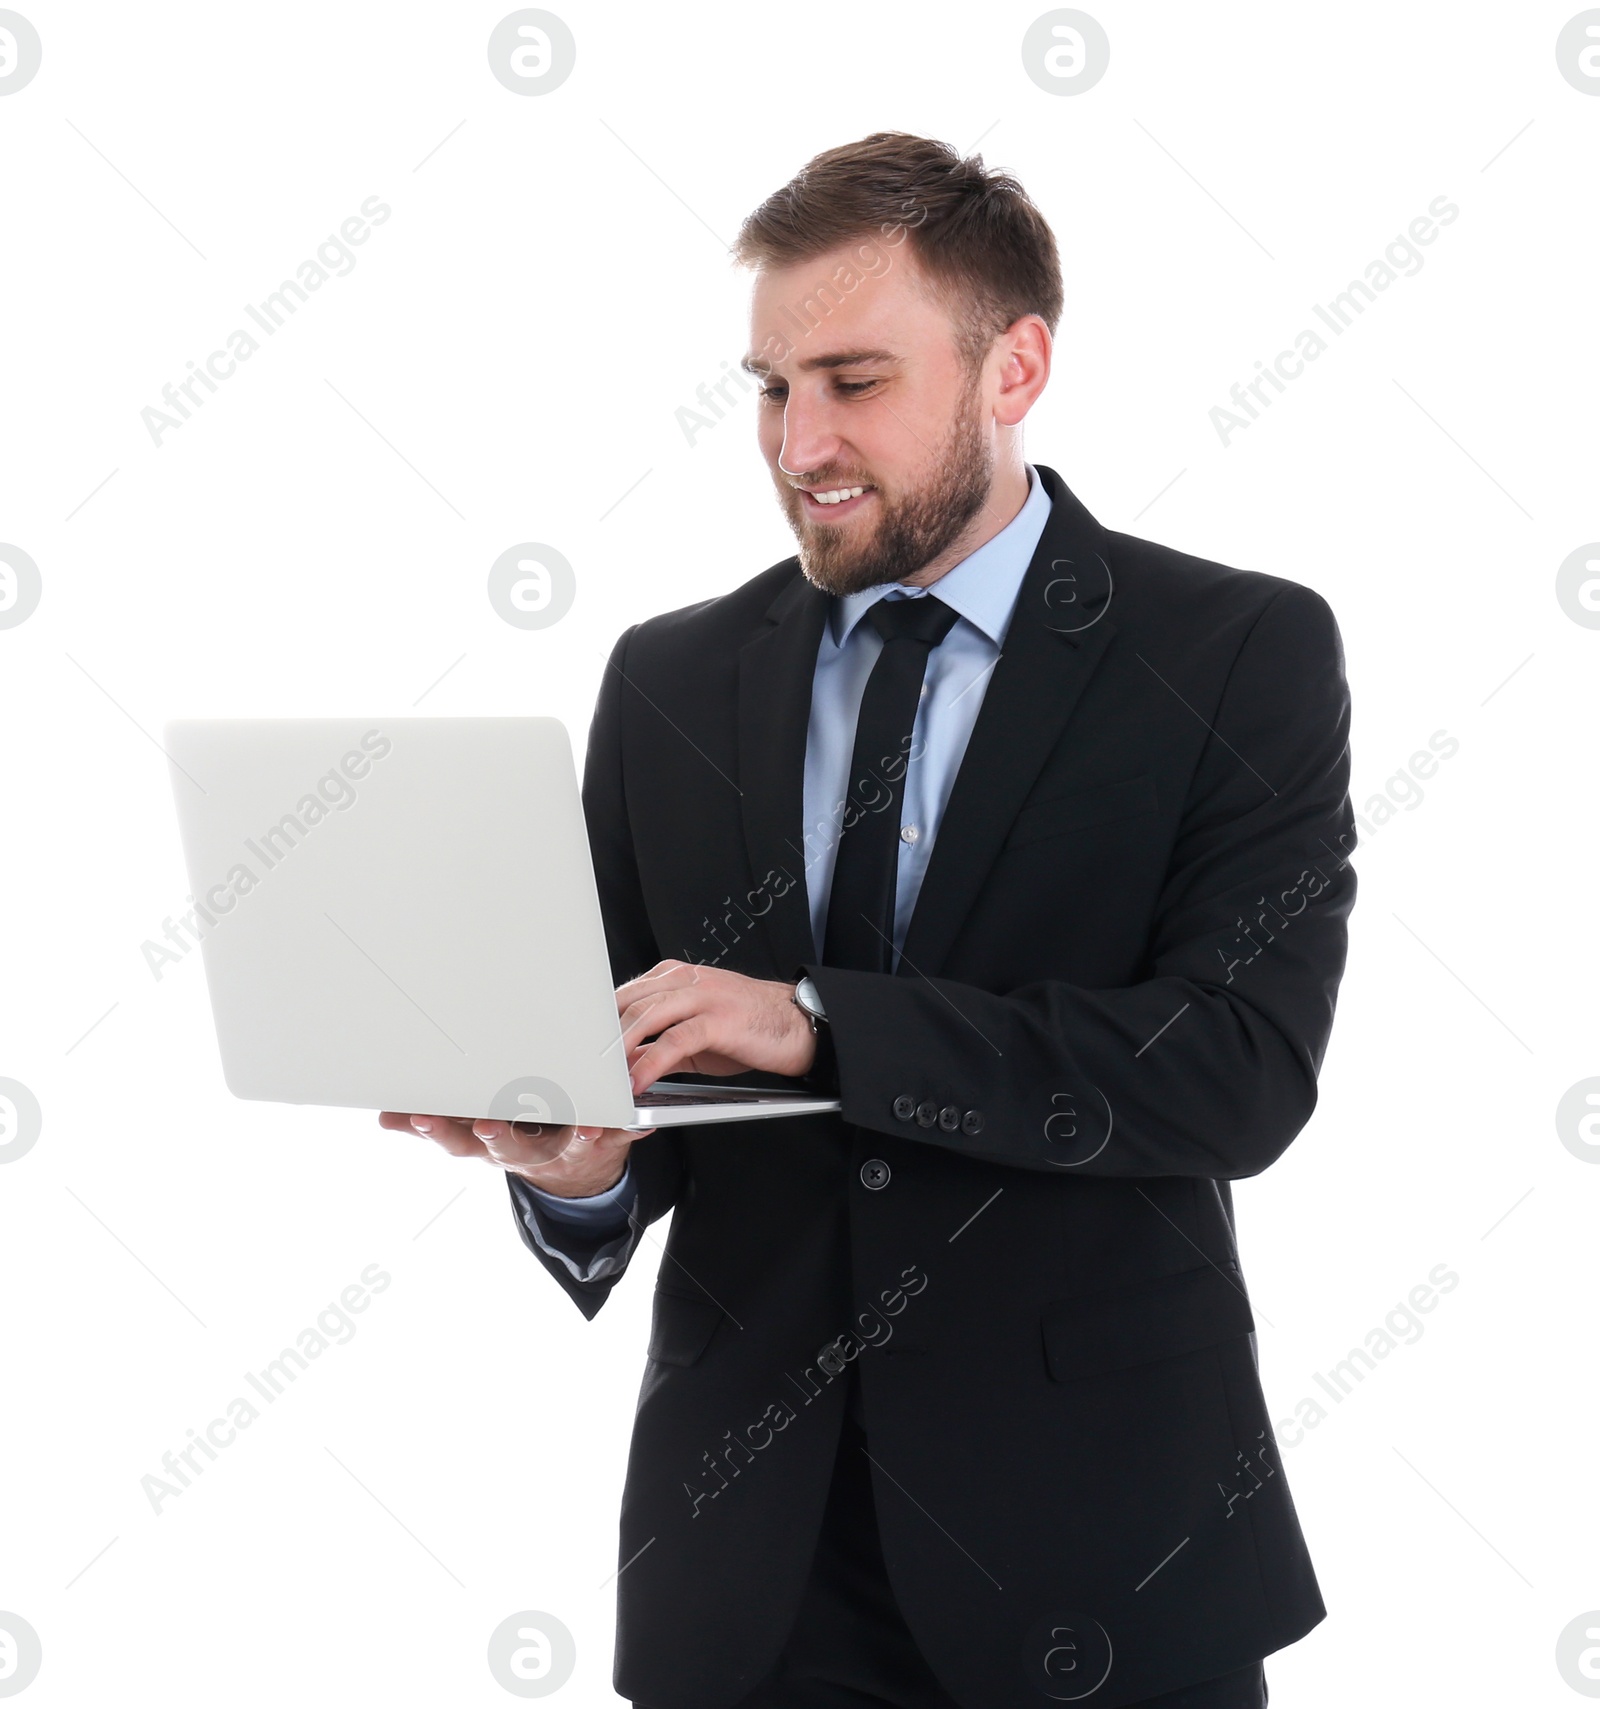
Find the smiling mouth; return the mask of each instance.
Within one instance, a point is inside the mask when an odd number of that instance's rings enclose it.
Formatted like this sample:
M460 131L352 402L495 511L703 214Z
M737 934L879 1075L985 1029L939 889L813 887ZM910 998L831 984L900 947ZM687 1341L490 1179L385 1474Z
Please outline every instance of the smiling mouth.
M814 490L800 489L802 508L807 515L814 516L841 517L858 509L877 491L869 485L852 485Z

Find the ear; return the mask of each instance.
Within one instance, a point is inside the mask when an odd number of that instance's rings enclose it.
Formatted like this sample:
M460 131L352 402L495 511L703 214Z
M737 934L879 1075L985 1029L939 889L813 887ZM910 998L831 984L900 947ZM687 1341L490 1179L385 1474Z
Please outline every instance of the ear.
M994 419L1002 426L1013 426L1021 422L1042 392L1049 379L1053 342L1048 326L1037 314L1027 314L1015 321L997 340L991 359L999 358L998 385L994 403Z

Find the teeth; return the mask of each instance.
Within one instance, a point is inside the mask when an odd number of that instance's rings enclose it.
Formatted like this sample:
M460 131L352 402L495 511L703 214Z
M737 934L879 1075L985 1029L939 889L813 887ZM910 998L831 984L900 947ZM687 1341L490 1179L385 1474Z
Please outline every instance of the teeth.
M869 488L861 486L844 489L834 489L823 492L816 492L809 494L817 503L834 504L859 496Z

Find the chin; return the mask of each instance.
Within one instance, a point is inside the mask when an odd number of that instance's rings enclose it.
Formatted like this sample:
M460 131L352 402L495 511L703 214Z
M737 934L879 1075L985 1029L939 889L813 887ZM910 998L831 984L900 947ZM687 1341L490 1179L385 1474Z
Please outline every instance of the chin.
M870 559L842 563L830 560L819 562L802 542L799 554L800 567L807 580L820 590L834 596L843 597L882 585L887 579Z

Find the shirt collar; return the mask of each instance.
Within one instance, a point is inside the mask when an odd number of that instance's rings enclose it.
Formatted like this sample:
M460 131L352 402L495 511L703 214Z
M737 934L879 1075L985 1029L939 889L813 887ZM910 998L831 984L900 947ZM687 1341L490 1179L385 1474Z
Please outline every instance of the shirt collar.
M1026 465L1030 493L1016 516L999 532L926 589L901 583L884 584L830 601L829 630L835 645L842 648L857 624L875 602L895 591L915 598L932 592L998 647L1002 646L1023 580L1049 516L1051 502L1033 465Z

